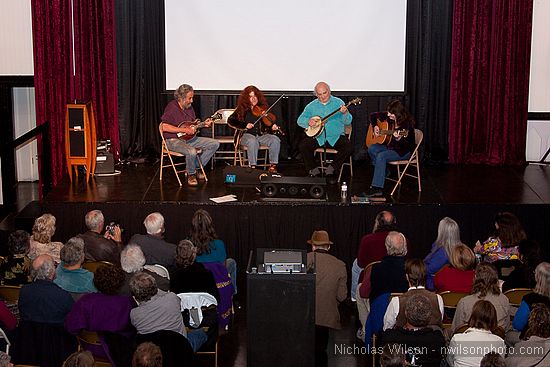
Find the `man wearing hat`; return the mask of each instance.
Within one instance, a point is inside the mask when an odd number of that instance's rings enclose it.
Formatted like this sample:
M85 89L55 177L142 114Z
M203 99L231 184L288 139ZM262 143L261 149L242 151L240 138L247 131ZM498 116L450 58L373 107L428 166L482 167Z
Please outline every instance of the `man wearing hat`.
M327 361L327 355L326 351L328 342L329 332L329 328L337 329L341 329L340 316L338 309L338 304L346 299L347 295L347 273L345 263L328 253L330 246L334 243L330 241L328 233L323 230L318 230L313 232L311 239L307 241L312 247L312 252L307 253L307 264L308 272L312 271L316 273L316 310L315 314L316 334L315 348L316 354L316 366L326 365Z

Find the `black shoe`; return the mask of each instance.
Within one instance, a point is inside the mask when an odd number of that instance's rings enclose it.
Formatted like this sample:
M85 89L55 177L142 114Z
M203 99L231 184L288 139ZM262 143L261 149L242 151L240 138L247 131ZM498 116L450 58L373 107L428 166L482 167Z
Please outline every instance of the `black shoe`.
M332 174L328 174L330 175L326 175L326 179L328 184L331 185L333 185L337 183L337 178Z
M375 187L371 187L367 193L367 195L366 196L370 198L371 197L378 197L383 196L383 192L382 188Z

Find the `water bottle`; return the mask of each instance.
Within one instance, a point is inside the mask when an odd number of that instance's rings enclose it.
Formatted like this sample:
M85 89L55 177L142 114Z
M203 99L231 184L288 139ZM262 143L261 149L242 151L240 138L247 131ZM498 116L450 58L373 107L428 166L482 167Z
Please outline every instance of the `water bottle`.
M347 186L346 182L343 182L341 186L341 198L342 202L346 202L347 198Z

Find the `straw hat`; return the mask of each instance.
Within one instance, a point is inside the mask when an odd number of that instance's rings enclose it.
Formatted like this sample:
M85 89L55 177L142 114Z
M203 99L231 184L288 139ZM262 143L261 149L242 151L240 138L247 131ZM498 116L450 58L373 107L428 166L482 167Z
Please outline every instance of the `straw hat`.
M314 231L312 235L310 240L306 241L310 244L313 245L330 245L334 243L329 240L329 236L327 232L323 230L318 230L320 231Z

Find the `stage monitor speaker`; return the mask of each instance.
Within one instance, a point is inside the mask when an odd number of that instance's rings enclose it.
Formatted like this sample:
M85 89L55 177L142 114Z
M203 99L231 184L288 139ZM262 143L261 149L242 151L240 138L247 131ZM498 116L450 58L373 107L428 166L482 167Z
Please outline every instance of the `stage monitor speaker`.
M110 152L106 152L104 153L98 154L96 158L96 165L95 174L111 174L115 172L114 165L114 158L112 153Z
M285 176L281 177L274 176L270 177L261 177L261 193L264 200L326 200L326 178L310 177L289 177Z
M223 169L224 181L228 186L239 187L249 187L260 186L260 177L269 177L272 175L266 171L261 170L248 167L238 166L228 166Z

